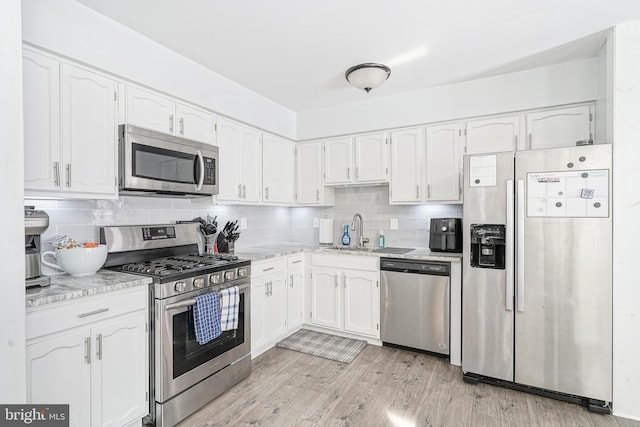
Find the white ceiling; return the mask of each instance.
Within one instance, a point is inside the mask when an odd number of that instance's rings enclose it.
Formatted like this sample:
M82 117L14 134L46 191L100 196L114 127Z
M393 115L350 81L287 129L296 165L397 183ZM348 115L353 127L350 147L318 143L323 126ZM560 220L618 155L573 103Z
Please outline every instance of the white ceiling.
M595 55L604 39L601 31L616 24L640 18L640 0L395 0L325 0L321 1L285 0L134 0L76 0L234 81L296 112L338 105L544 65ZM368 94L350 87L344 77L345 69L362 62L380 62L392 68L390 80Z

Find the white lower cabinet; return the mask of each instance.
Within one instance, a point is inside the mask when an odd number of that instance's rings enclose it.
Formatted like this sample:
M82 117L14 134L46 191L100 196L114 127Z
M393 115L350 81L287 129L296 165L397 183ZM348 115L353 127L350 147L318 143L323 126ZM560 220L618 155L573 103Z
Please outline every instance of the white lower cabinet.
M311 266L311 323L318 326L336 329L340 329L343 323L342 318L342 308L343 294L340 282L341 276L340 269L321 267L317 267Z
M303 273L303 254L290 255L257 262L252 264L251 293L251 344L252 358L274 346L276 342L285 337L290 332L299 328L303 321L304 298Z
M87 302L81 300L50 307L45 306L27 313L27 344L26 349L27 403L70 404L70 426L121 426L141 420L149 411L148 394L149 377L148 358L148 334L147 289L143 286L134 290L119 291L100 297L89 297Z
M287 313L286 302L286 271L279 271L275 273L256 278L252 278L251 301L251 345L252 349L258 349L269 344L275 338L280 336L286 332L286 317Z
M310 293L310 323L314 326L332 329L337 331L379 339L380 298L378 257L366 257L312 254Z
M287 273L288 282L287 295L287 329L291 330L299 328L304 323L304 279L303 254L288 256Z

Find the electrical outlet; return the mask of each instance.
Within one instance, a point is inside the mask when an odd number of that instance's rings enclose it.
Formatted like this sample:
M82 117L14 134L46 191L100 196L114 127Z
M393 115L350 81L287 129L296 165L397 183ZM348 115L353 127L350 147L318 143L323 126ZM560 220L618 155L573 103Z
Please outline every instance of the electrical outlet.
M243 230L247 229L247 218L240 218L240 229Z
M393 230L398 230L398 219L396 218L391 218L390 221L390 229Z
M313 227L315 228L319 228L319 218L315 217L314 219L313 217Z

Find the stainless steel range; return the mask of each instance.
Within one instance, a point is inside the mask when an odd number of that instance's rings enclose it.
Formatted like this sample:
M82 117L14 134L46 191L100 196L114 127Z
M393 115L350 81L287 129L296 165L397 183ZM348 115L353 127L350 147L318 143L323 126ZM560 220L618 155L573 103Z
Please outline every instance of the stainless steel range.
M250 262L229 254L198 254L199 224L171 224L166 225L120 226L105 227L100 230L101 243L108 245L108 255L105 266L115 270L143 275L154 278L149 290L150 300L150 414L145 423L159 426L173 426L246 377L250 374ZM194 332L193 308L197 296L221 290L233 286L239 286L238 329L223 332L218 338L203 345L197 343Z

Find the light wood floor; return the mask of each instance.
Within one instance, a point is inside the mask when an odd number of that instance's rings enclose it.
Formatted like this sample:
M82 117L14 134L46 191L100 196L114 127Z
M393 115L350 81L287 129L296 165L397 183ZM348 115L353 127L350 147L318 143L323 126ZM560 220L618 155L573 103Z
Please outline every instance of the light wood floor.
M301 426L390 426L394 427L429 426L618 426L640 426L640 422L592 413L577 405L484 384L472 385L463 382L460 368L450 365L446 359L392 348L368 345L351 364L344 364L280 348L271 349L253 361L251 376L182 422L179 426Z

